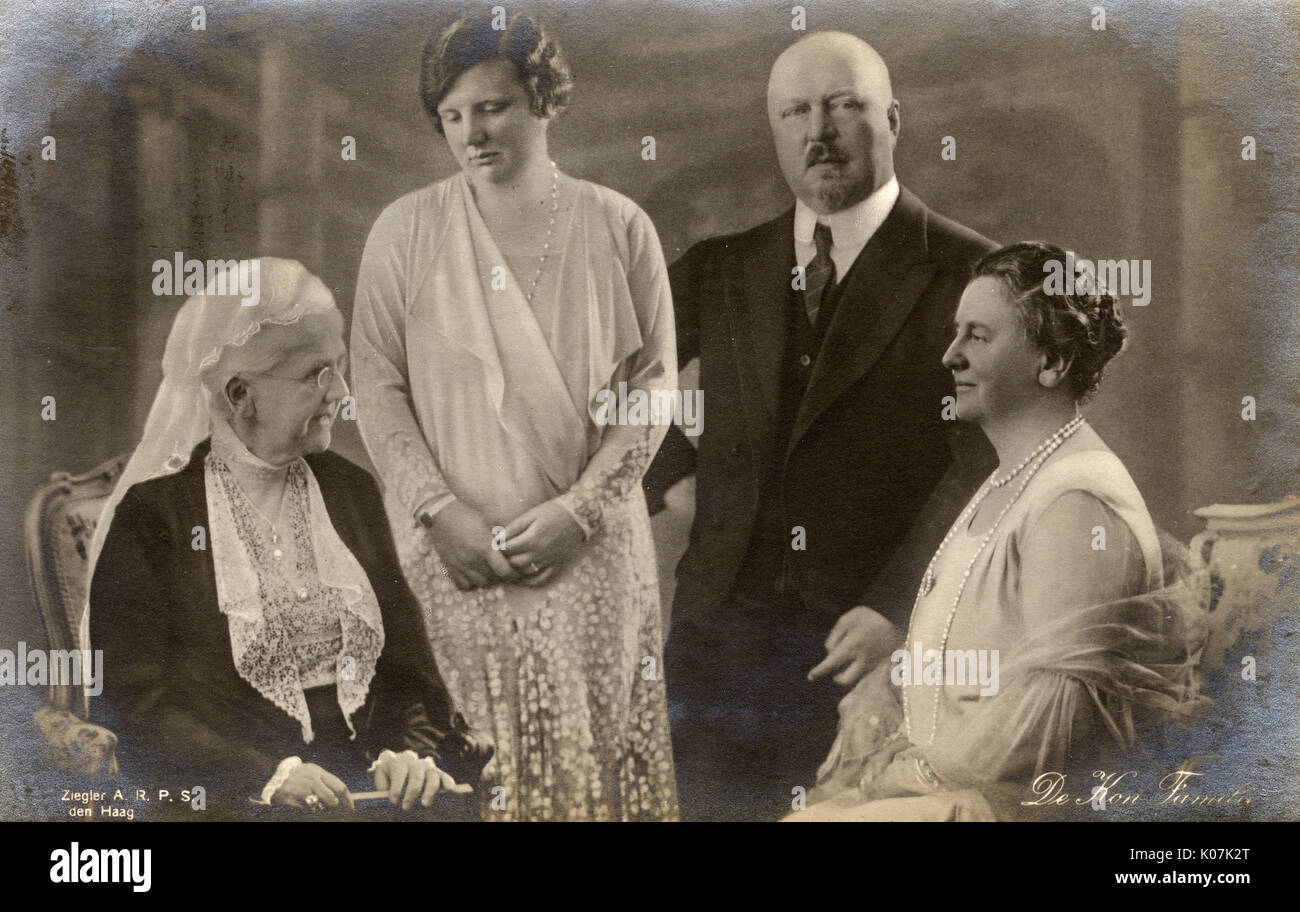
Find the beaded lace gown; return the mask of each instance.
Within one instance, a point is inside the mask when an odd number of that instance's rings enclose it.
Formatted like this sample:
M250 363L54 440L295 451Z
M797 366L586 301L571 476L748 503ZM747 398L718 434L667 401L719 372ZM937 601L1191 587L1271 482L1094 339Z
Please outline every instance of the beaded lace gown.
M565 179L552 224L551 250L529 295L530 276L513 277L478 211L467 179L460 174L398 199L379 216L368 239L358 279L352 345L360 430L379 474L404 571L423 606L433 651L453 696L474 727L493 736L497 752L484 772L481 796L486 819L672 819L677 809L662 669L662 635L654 547L640 481L667 427L631 407L623 424L610 424L609 394L633 405L639 396L676 387L676 357L668 276L653 223L633 202L599 185ZM555 499L573 516L586 537L577 555L545 586L498 585L462 592L454 586L418 517L455 499L475 508L492 526L502 526L536 505Z

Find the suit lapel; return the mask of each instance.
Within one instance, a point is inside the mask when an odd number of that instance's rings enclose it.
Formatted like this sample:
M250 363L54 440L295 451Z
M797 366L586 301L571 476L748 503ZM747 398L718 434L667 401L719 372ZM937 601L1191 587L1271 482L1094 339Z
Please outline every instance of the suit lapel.
M904 188L888 217L863 249L848 276L809 381L808 389L798 411L787 449L787 456L815 420L850 386L870 370L907 319L938 268L929 258L925 229L926 210L923 204Z
M780 407L782 368L793 267L795 262L792 209L762 227L754 243L745 247L741 258L731 259L731 267L725 277L724 295L730 306L737 335L748 340L749 356L739 358L748 424L756 430L754 444L760 446L770 439ZM754 389L760 394L757 398L748 394Z

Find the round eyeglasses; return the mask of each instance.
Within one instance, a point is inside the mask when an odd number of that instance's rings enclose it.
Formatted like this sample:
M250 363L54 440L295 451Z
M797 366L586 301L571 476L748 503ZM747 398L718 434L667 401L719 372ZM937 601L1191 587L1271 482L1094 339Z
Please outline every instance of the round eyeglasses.
M267 377L301 383L312 383L320 390L327 390L332 386L335 375L342 379L347 367L346 360L340 366L329 365L324 366L314 375L307 377L291 377L271 373L247 371L250 375ZM343 383L346 387L346 379Z

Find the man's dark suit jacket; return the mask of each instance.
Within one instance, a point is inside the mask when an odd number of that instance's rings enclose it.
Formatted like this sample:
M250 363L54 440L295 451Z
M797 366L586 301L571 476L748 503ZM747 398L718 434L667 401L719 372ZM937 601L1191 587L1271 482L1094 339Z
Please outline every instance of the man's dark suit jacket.
M676 317L679 364L699 356L705 422L696 462L696 510L688 550L679 565L675 617L707 615L729 595L750 544L761 494L774 466L781 474L780 489L789 521L805 528L807 549L790 554L802 596L811 609L832 617L857 604L871 605L898 624L905 624L921 572L949 524L996 460L981 432L942 418L943 397L954 395L952 378L940 361L952 338L955 308L975 261L996 246L988 239L930 210L905 188L847 276L785 449L774 452L795 256L793 210L743 233L706 240L690 248L669 270ZM685 440L677 434L645 481L651 502L684 473L673 469Z
M94 574L90 602L91 646L103 650L104 691L92 700L92 714L117 734L129 780L154 787L205 785L210 807L215 796L226 811L246 810L284 757L306 754L299 723L257 692L235 671L226 616L219 610L211 550L192 548L194 526L209 530L203 464L211 443L205 440L194 449L188 466L180 472L134 485L119 503ZM431 654L419 606L402 575L377 485L368 473L338 455L327 452L304 457L318 482L333 527L365 571L381 608L385 642L365 704L351 718L357 733L354 770L330 770L342 778L365 768L365 756L409 747L430 755L459 781L476 782L487 756L454 707Z

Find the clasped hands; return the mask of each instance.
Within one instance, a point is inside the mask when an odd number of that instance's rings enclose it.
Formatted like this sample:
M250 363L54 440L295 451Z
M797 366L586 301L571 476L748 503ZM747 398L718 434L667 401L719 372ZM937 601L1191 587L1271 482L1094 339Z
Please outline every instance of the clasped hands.
M456 500L439 511L430 530L434 545L455 585L462 591L511 581L534 586L546 584L564 565L584 540L583 531L565 508L552 499L525 512L505 527L503 548L494 547L493 529L476 510ZM838 685L851 687L893 652L899 638L892 624L870 607L856 606L840 616L824 643L828 656L808 673L810 681L831 676Z
M438 512L429 531L435 548L454 584L462 591L510 582L533 586L544 585L560 571L584 540L583 532L569 512L552 499L533 508L513 519L498 536L478 511L459 501L453 501Z
M438 768L431 758L421 758L410 750L399 753L384 750L370 771L378 792L387 791L390 804L399 805L403 811L410 811L418 801L422 808L429 808L440 791L469 795L473 790L469 784L458 784L450 774ZM341 780L317 764L304 762L293 769L271 799L271 803L313 810L325 810L343 807L350 811L355 810L354 797Z

